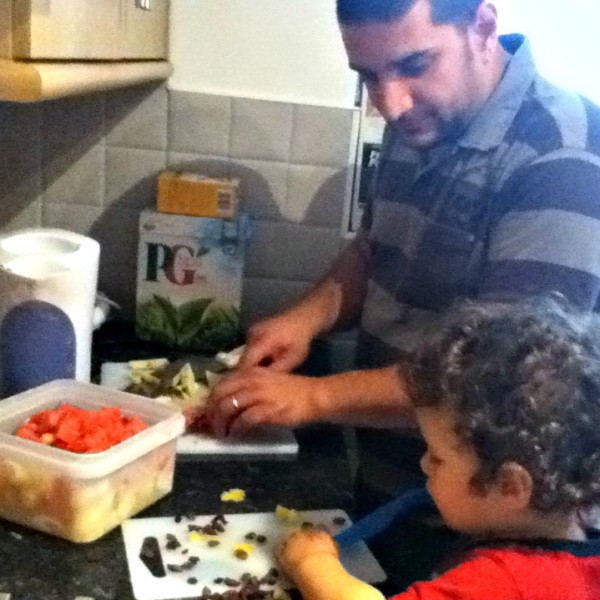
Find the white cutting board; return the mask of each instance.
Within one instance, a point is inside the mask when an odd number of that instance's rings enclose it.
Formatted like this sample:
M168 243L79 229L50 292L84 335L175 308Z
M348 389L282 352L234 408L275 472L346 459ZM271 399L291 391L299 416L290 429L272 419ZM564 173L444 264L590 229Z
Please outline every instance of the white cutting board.
M197 516L192 521L184 516L178 524L173 517L129 519L122 524L122 531L134 596L138 600L160 600L195 597L200 596L205 585L215 592L221 592L232 589L223 584L214 584L214 578L227 577L239 579L244 572L261 578L275 565L274 550L288 531L305 521L325 525L333 536L351 524L347 514L341 510L298 511L298 519L293 523L283 521L273 513L257 513L224 515L228 522L224 533L218 534L219 546L210 549L205 541L190 541L189 524L204 525L209 524L214 515ZM341 552L341 560L346 569L355 576L370 583L382 583L387 576L363 541ZM154 577L139 557L143 541L149 535L157 538L166 572L164 577ZM167 564L182 564L191 556L197 556L200 560L192 569L181 573L169 572ZM239 560L233 556L234 547L241 543L252 543L254 550L246 560ZM166 550L166 533L174 534L182 546L175 550ZM250 532L266 535L267 541L263 544L247 541L244 536ZM287 588L293 587L280 575L280 586ZM343 517L346 522L340 525L333 524L334 517ZM190 577L196 578L197 583L187 583ZM184 549L189 551L182 555Z
M202 434L184 434L177 439L177 454L188 455L196 460L204 458L209 459L214 459L222 457L239 458L294 458L298 453L299 448L294 433L291 429L271 427L261 427L239 437L221 440ZM102 364L100 384L115 389L124 389L130 383L129 376L130 368L127 362L108 362Z

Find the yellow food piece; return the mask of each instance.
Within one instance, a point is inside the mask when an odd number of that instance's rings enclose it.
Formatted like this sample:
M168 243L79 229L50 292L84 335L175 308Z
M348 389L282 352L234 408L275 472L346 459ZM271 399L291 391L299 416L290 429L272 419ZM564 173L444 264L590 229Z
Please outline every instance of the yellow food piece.
M246 495L244 490L238 488L234 488L226 491L222 493L220 497L221 501L226 502L240 502L245 500Z
M194 531L190 533L189 537L189 541L194 542L203 542L218 539L216 535L212 535L202 534L198 532Z
M275 512L276 517L283 521L290 522L295 522L298 520L299 516L295 510L287 508L281 505L277 505Z
M53 443L55 439L55 436L51 433L45 433L41 435L41 440L43 444L49 445Z
M166 366L169 362L167 358L156 358L158 359L136 360L132 360L128 362L130 369L134 371L141 370L145 370L150 371L161 368Z

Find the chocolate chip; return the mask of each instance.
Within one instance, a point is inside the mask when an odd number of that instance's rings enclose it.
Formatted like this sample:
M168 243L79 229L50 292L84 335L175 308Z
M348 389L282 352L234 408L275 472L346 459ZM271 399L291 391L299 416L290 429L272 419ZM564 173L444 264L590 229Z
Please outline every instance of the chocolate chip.
M215 547L221 544L220 543L218 540L209 540L207 543L208 547Z
M173 534L167 533L166 536L166 549L170 550L174 550L180 547L181 547L181 544L178 540Z
M338 516L333 518L333 523L337 525L342 525L346 523L346 519L345 518L341 516Z
M197 578L193 577L191 577L187 579L187 583L191 585L197 584L198 582Z
M239 581L229 577L225 577L224 579L223 577L223 583L229 587L236 587L239 585Z
M168 570L172 572L178 573L183 572L184 568L180 565L172 564L168 564L167 567Z
M262 544L266 542L267 541L267 537L261 534L260 534L256 536L256 539L257 543Z

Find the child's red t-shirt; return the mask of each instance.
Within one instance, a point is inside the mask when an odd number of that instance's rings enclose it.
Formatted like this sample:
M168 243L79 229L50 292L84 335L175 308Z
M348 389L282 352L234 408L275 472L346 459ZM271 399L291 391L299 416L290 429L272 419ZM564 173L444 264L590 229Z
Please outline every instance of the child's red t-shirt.
M585 542L540 542L524 545L507 544L476 548L468 552L463 562L432 581L414 583L404 592L390 600L593 600L600 600L600 538Z

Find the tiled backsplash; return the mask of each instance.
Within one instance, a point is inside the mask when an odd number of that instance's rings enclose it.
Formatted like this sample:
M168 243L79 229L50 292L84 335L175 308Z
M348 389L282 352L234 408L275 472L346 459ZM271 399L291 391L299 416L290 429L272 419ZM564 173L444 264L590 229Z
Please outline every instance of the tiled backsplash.
M69 229L97 239L102 244L99 288L120 304L132 316L135 294L138 213L142 208L155 206L157 174L167 166L193 169L214 176L240 176L246 210L255 218L254 234L249 247L244 288L243 314L245 323L275 311L318 277L342 245L341 224L353 111L347 110L171 91L164 87L144 86L101 94L28 105L0 103L0 226L4 231L39 225Z

